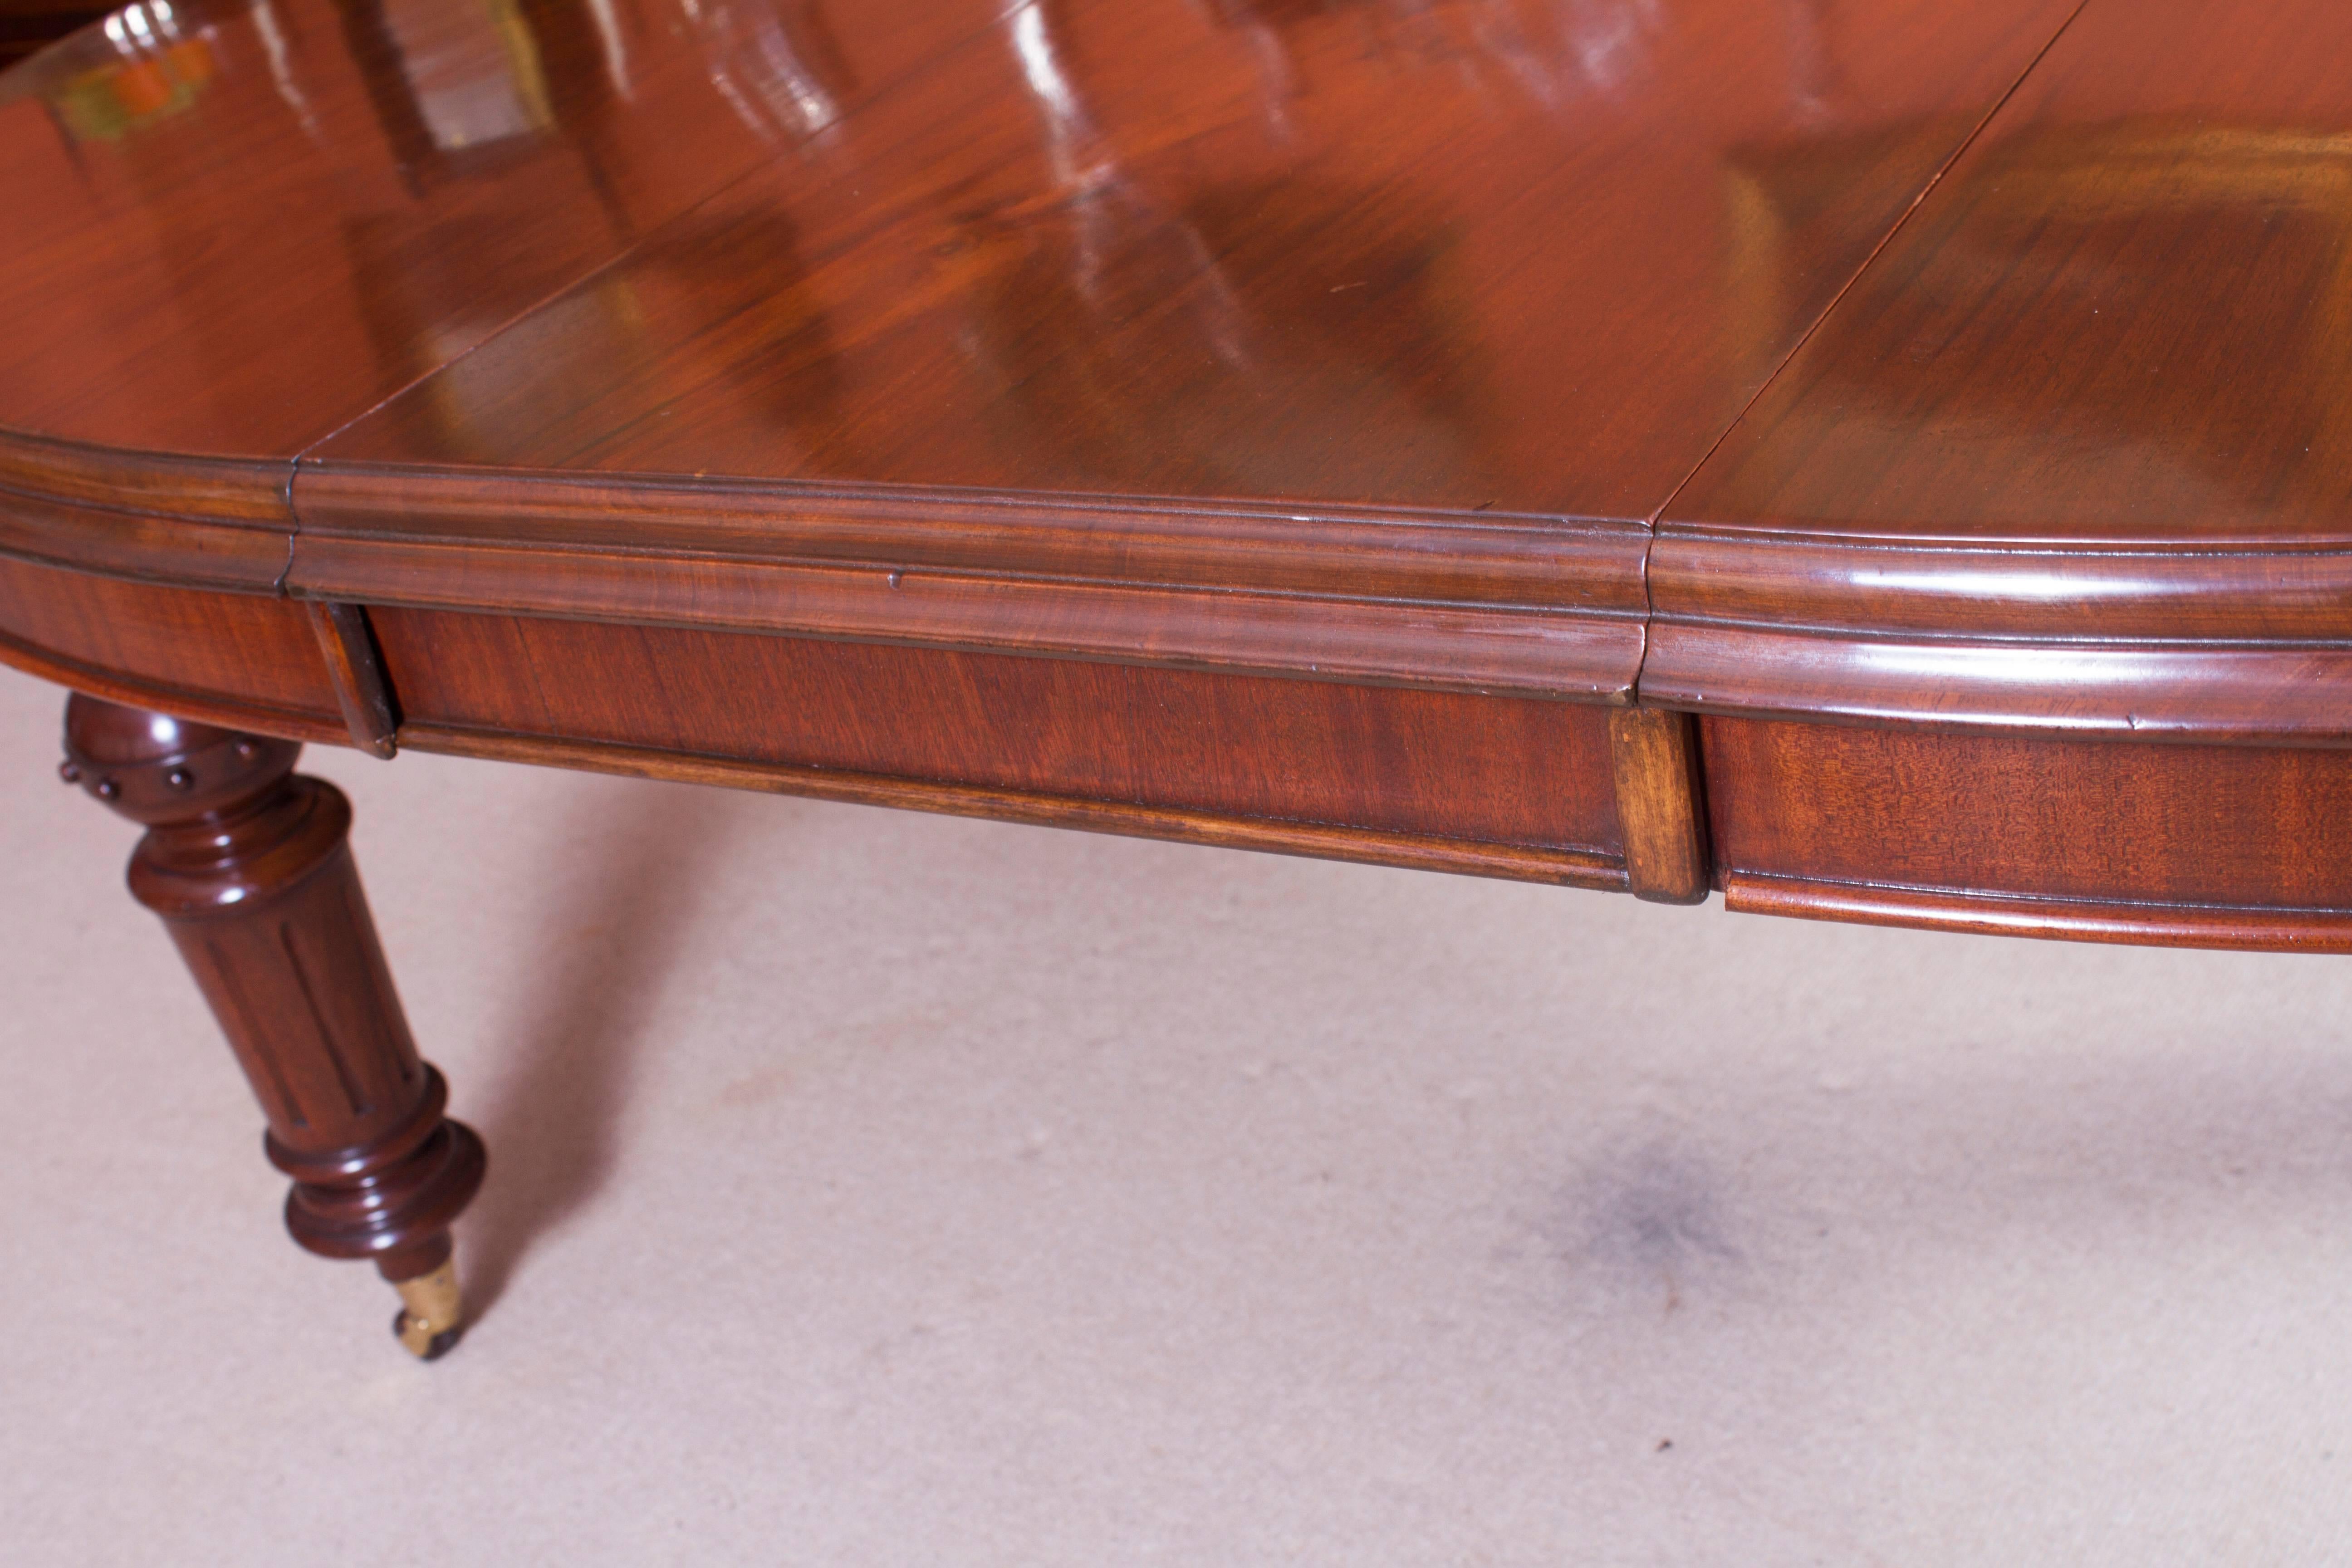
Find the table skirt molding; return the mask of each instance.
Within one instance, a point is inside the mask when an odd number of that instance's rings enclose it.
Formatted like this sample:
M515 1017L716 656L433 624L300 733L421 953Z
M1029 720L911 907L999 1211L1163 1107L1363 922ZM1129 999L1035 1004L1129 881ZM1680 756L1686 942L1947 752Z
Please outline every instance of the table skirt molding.
M0 569L0 660L105 700L289 739L354 744L353 711L393 729L401 747L1222 846L1617 890L1682 903L1721 887L1729 909L1944 929L2194 946L2338 952L2352 941L2352 848L2329 824L2352 818L2352 758L2330 750L2176 746L1709 718L1661 710L1369 691L1367 699L1467 704L1478 712L1593 716L1543 795L1559 798L1557 829L1446 832L1366 822L1360 807L1310 817L937 776L729 754L682 735L644 745L516 717L498 724L402 713L400 659L384 658L364 612L261 595L160 588L8 563ZM1983 816L1984 802L2013 784L2029 795L2066 796L2062 821L2039 838ZM60 584L99 594L85 616L55 621L47 643L25 634L21 608L67 604ZM1908 857L1913 868L1894 879L1807 873L1839 855ZM249 664L207 658L192 626L258 651ZM634 628L561 626L527 617L512 625L632 642ZM707 633L748 654L803 640ZM1973 845L2009 838L2017 849L1997 864L1968 862ZM2060 785L2030 773L2055 758L2089 779ZM404 625L402 655L438 641L434 625ZM1251 689L1312 691L1324 683L1249 680ZM2074 881L2055 892L2033 879L2071 866ZM1960 823L1949 847L1930 843L1939 825ZM2007 750L1987 763L1964 748L1997 744ZM1803 824L1759 840L1759 823ZM107 636L58 648L94 624ZM433 687L413 662L414 689Z
M0 536L0 659L108 700L286 738L355 744L382 757L404 745L1208 843L1616 889L1675 903L1736 888L1728 906L1918 925L2217 946L2328 947L2352 918L2352 887L2294 873L2293 860L2352 864L2322 823L2257 846L2235 883L2199 882L2196 792L2248 790L2258 812L2305 800L2352 811L2342 754L2352 656L2305 642L2263 647L1882 637L1829 628L1694 623L1668 608L1696 581L1686 555L1657 578L1660 615L1575 605L1572 571L1539 580L1528 553L1553 536L1578 543L1589 582L1609 579L1619 536L1549 520L1401 521L1388 514L1160 513L1072 503L1052 524L1165 578L1204 567L1209 539L1244 521L1262 531L1261 594L1140 584L995 579L983 617L1031 588L1066 610L1091 595L1152 616L1161 596L1186 602L1194 640L1077 614L1096 642L1044 634L1051 611L998 622L1007 647L954 619L956 572L745 554L774 518L762 490L743 515L689 526L697 549L581 545L567 559L594 563L535 605L461 605L481 581L447 563L477 552L547 560L546 547L331 533L278 533L290 581L165 584L104 554L61 570L49 550ZM1749 858L1741 803L1769 797L1800 825L1832 807L1790 788L1842 732L2111 747L2115 762L2077 807L2067 842L2089 842L2137 795L2158 801L2138 863L2103 863L2053 889L2026 862L2074 853L2045 844L1990 873L1923 862L1895 878L1856 879L1830 866L1840 832L1885 849L1931 837L1943 778L1911 817L1793 833L1802 850ZM843 676L828 676L821 747L772 746L735 693L769 680L776 713L798 707L802 665L880 658L897 680L981 684L1048 726L1071 757L1149 746L1159 703L1197 701L1196 733L1122 780L1054 763L1015 778L995 764L1027 741L1013 728L943 732L919 755L891 747ZM270 539L252 472L159 462L112 500L177 501L174 513L98 505L103 477L89 451L54 442L37 447L49 500L195 541ZM1495 552L1451 570L1486 584L1494 603L1408 604L1294 591L1392 538L1439 547L1458 530ZM1579 689L1547 676L1534 696L1463 661L1452 616L1542 629L1528 644L1542 659L1617 640ZM543 711L494 671L501 639L533 651L576 696L686 677L662 712ZM1267 724L1297 743L1281 789L1234 778L1193 795L1146 787L1244 748ZM856 552L914 526L871 495L835 496L793 546ZM1734 757L1692 719L1772 721L1810 738L1801 752ZM1022 558L1024 510L971 521L960 560ZM2336 557L2306 552L2284 581L2313 630ZM1854 698L1868 658L1889 669L1909 658L1911 704ZM328 599L305 561L351 566L374 600ZM2227 555L2201 568L2235 576L2256 609L2268 565ZM2021 679L1921 683L1918 668L1967 668L1972 658ZM2203 773L2157 784L2158 752L2198 750ZM2273 780L2279 745L2304 748L2320 772ZM810 581L855 583L825 616ZM761 606L816 629L740 625ZM2015 608L1943 593L1993 624ZM481 644L443 669L436 654L455 636ZM2090 552L2125 581L2145 560ZM1319 637L1334 652L1300 668L1287 661ZM1969 557L1997 584L2030 569ZM740 548L723 560L699 552L724 531ZM1554 605L1500 603L1511 582ZM795 594L753 592L763 573L793 583ZM15 490L0 493L0 515L30 510ZM2127 627L2129 606L2085 611ZM2036 700L2032 671L2064 671ZM1074 696L1091 679L1114 698ZM1219 646L1202 627L1244 630ZM1409 633L1376 645L1371 626Z
M1730 911L1948 931L2108 943L2328 953L2352 952L2352 908L2289 910L2248 906L2176 904L2002 894L1966 889L1884 885L1731 872L1721 878L1726 906Z
M1997 547L1958 540L1931 544L1695 527L1663 524L1645 568L1653 611L1638 687L1644 701L1696 711L2000 733L2099 734L2127 740L2334 747L2352 742L2352 540L2316 537L2285 546L2218 537L2189 550L2133 540L2056 539Z
M1191 844L1612 891L1633 891L1625 857L1604 849L1504 844L1307 822L1260 818L970 784L761 763L597 742L541 737L436 724L405 725L401 743L412 751L592 772Z
M0 427L0 556L169 585L280 592L292 554L290 490L295 470L290 460L222 458L124 449Z
M0 429L0 558L145 583L325 601L866 640L1517 696L1762 717L2184 742L2352 747L2352 548L2335 539L2177 549L2122 538L1928 544L1695 525L1450 511L762 483L409 468L126 451Z
M1629 701L1642 657L1647 529L1632 522L1410 509L845 486L389 468L304 461L290 491L297 521L286 587L296 595L374 604L874 640L1584 700Z

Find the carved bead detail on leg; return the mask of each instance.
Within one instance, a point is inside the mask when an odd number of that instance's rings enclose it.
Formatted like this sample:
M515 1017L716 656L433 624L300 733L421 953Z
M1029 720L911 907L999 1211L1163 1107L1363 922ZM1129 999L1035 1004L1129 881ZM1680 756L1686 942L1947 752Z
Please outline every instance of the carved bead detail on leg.
M454 1342L460 1314L447 1227L479 1188L487 1161L478 1136L444 1114L447 1090L439 1072L419 1059L369 914L347 841L350 805L332 784L292 773L300 745L146 713L79 695L68 701L64 777L148 828L130 864L131 892L163 919L233 1047L268 1120L267 1156L293 1180L285 1223L298 1244L324 1257L373 1259L407 1303L394 1328L409 1349L430 1360Z

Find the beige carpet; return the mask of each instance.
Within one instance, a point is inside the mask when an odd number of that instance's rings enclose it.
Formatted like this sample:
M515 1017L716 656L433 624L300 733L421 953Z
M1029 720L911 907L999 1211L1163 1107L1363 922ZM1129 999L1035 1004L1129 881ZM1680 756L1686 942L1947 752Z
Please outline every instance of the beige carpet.
M488 1309L457 1353L416 1365L389 1338L392 1297L366 1268L311 1260L283 1238L255 1110L159 929L120 888L134 830L55 782L57 693L0 673L0 793L8 877L0 1111L0 1563L84 1563L1729 1564L2307 1563L2352 1561L2352 973L2341 960L2106 949L1768 922L1608 897L405 756L311 755L358 802L360 858L419 1037L493 1150L490 1184L460 1232L460 1257Z

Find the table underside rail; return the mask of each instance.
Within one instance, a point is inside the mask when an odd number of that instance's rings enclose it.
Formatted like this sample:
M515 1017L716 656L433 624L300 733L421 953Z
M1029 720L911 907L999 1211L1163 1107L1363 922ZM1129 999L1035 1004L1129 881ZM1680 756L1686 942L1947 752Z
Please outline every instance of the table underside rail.
M1700 721L1717 879L1732 910L1998 933L2174 945L2352 952L2352 751L2306 747L2238 747L1939 732L1707 716Z
M1609 709L1590 705L942 649L451 612L378 609L371 618L402 708L402 743L1031 821L1615 889L1628 886L1614 798Z
M379 608L368 617L385 705L396 712L401 746L1023 821L1610 889L1627 889L1608 707L775 636ZM349 626L289 598L173 589L0 558L0 659L95 695L293 739L353 743Z
M1605 706L948 649L381 606L369 615L383 704L403 746L1211 844L1623 890L1688 902L1712 883L1733 909L1962 930L2183 945L2352 950L2352 752L1948 733L1712 716L1649 734L1634 711ZM0 558L0 659L94 694L288 738L352 743L352 668L328 660L352 626L290 598L169 588Z

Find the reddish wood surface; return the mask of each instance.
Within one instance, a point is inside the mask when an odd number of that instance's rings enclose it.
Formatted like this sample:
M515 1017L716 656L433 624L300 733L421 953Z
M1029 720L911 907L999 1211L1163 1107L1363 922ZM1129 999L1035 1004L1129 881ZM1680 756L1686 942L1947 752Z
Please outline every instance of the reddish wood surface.
M2153 906L2206 907L2200 941L2220 942L2242 910L2317 911L2299 926L2352 937L2352 752L1910 734L1857 727L1711 718L1703 721L1707 796L1716 858L1727 889L1754 877L1845 885L1818 905L1822 914L1852 914L1872 906L1868 889L1912 890L1913 923L2000 923L2004 900L2077 900L2104 906L2097 918L2120 931L2136 904L2151 939L2180 940L2182 912ZM2002 929L2033 929L2034 921L2010 918ZM1768 907L1796 913L1787 898Z
M31 565L0 557L0 659L78 688L301 739L344 740L347 735L336 693L300 604L264 595L177 589Z
M431 1272L450 1257L449 1226L480 1186L483 1148L473 1131L444 1116L446 1085L416 1054L348 850L349 804L331 784L290 774L300 745L192 724L77 695L67 712L67 778L148 829L131 862L131 890L164 921L232 1046L268 1121L268 1156L295 1182L285 1210L288 1228L300 1246L329 1258L371 1258L394 1282Z
M289 467L284 463L145 453L41 437L0 428L0 555L185 585L198 584L274 593L285 575L290 552Z
M313 600L307 603L308 616L324 664L334 688L353 745L386 761L395 754L399 713L366 611L360 605Z
M1711 881L1697 723L1688 713L1629 708L1610 714L1615 794L1630 890L1648 901L1684 904L1704 901Z
M1182 0L1040 0L958 47L898 93L878 97L807 159L763 168L319 450L322 458L1207 498L1251 497L1647 520L2070 12L2074 0L2010 0L1959 8L1927 0L1797 11L1740 0L1688 0L1605 15L1457 0L1424 6L1198 6Z
M1500 846L1580 851L1592 862L1588 879L1622 886L1606 712L1589 706L790 638L382 609L373 620L408 724L640 748L677 754L1129 805L1140 814L1176 811Z
M872 487L842 491L706 483L624 486L543 477L487 487L461 473L306 470L292 589L302 594L406 606L518 610L599 620L857 637L1621 702L1630 694L1643 651L1641 564L1647 536L1634 525L1322 507L1129 502Z
M0 80L0 658L110 699L243 726L249 737L78 700L74 766L150 828L133 885L167 919L262 1098L304 1246L428 1271L482 1166L410 1043L343 845L348 808L261 733L449 752L1601 888L1774 912L2086 939L2352 950L2352 16L2336 0L1876 0L1876 4L1093 0L145 0Z
M1642 686L1654 700L1728 712L1803 714L2341 744L2352 734L2352 183L2340 147L2352 124L2352 84L2332 65L2352 47L2352 10L2318 3L2249 8L2215 0L2090 5L1667 510L1650 570L1659 628Z
M1726 907L1733 911L1983 934L2102 942L2240 950L2338 953L2352 952L2352 920L2344 910L2311 910L2231 905L2176 905L2117 900L2063 899L1772 877L1733 871L1722 878Z
M1541 18L1508 49L1477 43L1485 10L1216 16L1158 0L1030 6L971 38L856 116L804 162L761 169L310 455L296 482L295 590L340 599L766 629L1624 701L1638 667L1643 521L2065 14L2063 5L2017 3L1959 13L1917 4L1785 26L1748 5L1690 3L1637 47L1656 91L1599 92L1573 23ZM1630 249L1611 236L1639 208L1650 243ZM1765 168L1790 187L1757 209L1751 175ZM1118 505L1055 499L1048 492L1118 492ZM514 470L586 470L595 484Z
M1625 890L1629 884L1622 856L1603 850L1508 844L1118 801L711 756L663 750L420 722L403 727L404 749L509 762L1142 837L1210 847L1234 848L1600 889Z
M1661 618L1652 624L1641 688L1646 700L1711 712L1758 715L1798 714L1912 729L2332 747L2352 742L2352 650L2324 644L2272 647L2013 642L1945 637L1855 637L1850 632L1688 623Z
M794 161L858 104L992 17L994 0L861 0L857 6L685 6L615 0L609 32L585 0L515 0L458 5L432 0L273 0L269 6L185 0L121 47L98 30L83 34L0 81L0 181L14 226L0 290L0 426L139 450L286 458L487 336L759 163Z
M2200 0L1802 8L1687 0L1619 14L1459 0L1423 6L954 0L703 7L399 0L192 5L58 48L0 84L0 187L27 216L0 277L0 655L89 687L390 749L402 724L434 744L1214 838L1538 869L1687 898L1708 872L1697 803L1712 791L1735 888L1869 882L1953 898L2333 910L2335 752L2352 742L2342 261L2352 98L2327 66L2352 24L2315 0L2249 12ZM1662 708L1873 724L1769 759L1648 712ZM1999 817L2010 790L2064 825L2113 805L2115 860ZM2303 746L2307 752L2080 745L2077 737ZM1914 825L1890 804L1914 784L1950 808ZM2215 798L2243 809L2239 836L2195 826Z
M285 574L291 527L286 494L293 456L583 276L761 162L798 157L865 100L993 16L993 0L861 0L857 7L674 5L653 0L493 0L484 5L424 0L186 0L131 6L0 79L0 195L10 226L0 265L0 552L169 581L273 585Z

